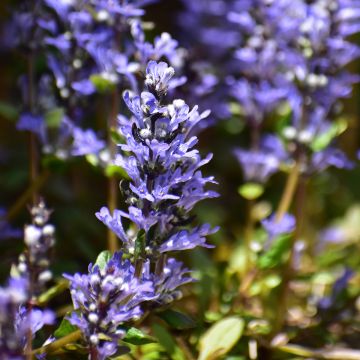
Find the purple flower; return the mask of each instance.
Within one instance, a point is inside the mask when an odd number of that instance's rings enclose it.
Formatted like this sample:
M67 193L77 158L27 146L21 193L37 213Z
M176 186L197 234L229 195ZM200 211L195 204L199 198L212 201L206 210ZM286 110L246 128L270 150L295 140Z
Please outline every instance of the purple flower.
M135 275L135 269L129 260L123 259L122 253L117 253L103 266L89 264L89 274L64 275L70 282L71 294L75 310L68 319L72 324L77 326L82 331L85 338L90 349L96 349L100 360L102 360L114 354L119 346L118 341L125 336L125 331L121 329L121 325L138 320L142 314L141 304L154 298L154 291L152 282L146 280L139 280Z
M234 153L243 170L244 178L246 182L266 183L270 176L279 170L279 167L281 163L279 158L276 155L269 152L259 150L252 151L240 149L235 149Z
M74 128L73 133L74 138L73 143L72 155L77 156L92 154L96 154L100 152L105 146L105 142L98 139L94 131L90 129L84 130L78 128Z
M133 116L130 120L119 117L120 131L126 140L125 144L119 145L121 150L130 154L120 154L114 162L125 169L131 180L129 184L123 187L123 192L129 205L128 212L115 211L113 218L104 207L98 214L98 218L114 231L127 246L130 253L135 244L125 235L121 221L121 217L126 217L136 224L138 228L149 232L152 227L155 236L147 240L147 247L154 256L160 252L172 250L180 250L197 246L205 246L205 236L212 233L208 226L198 228L192 232L185 230L178 232L175 229L190 220L188 213L198 201L218 196L214 191L205 190L206 183L214 183L213 177L204 178L199 169L210 161L212 154L203 159L194 148L197 142L197 138L189 134L192 130L207 114L199 114L196 107L192 109L182 100L174 100L170 105L163 105L162 101L169 87L169 82L175 71L165 63L161 62L150 61L147 68L145 82L149 91L141 93L141 96L131 96L129 92L124 93L124 99ZM171 247L166 245L168 241L175 244Z
M211 229L210 225L206 224L205 225L198 227L194 229L190 232L187 230L183 230L171 236L168 240L163 243L159 249L160 252L163 253L170 251L175 251L192 249L199 246L210 248L215 247L212 245L206 244L206 236L214 233L218 231L218 228Z
M188 275L191 270L184 268L182 263L172 258L168 258L166 262L162 271L160 275L156 275L150 271L150 262L146 263L143 270L143 279L150 280L154 285L156 297L152 302L152 307L161 307L181 298L182 297L182 293L179 287L185 284L190 283L195 281L192 277Z
M268 234L268 238L273 239L281 235L291 233L295 230L296 222L295 217L289 214L284 214L284 215L279 221L277 220L275 215L272 215L268 218L261 221L262 225Z
M31 296L38 295L45 290L45 286L48 281L52 279L52 273L49 268L50 260L50 253L55 244L55 227L48 222L51 212L46 206L44 202L41 199L38 205L32 207L30 211L32 216L32 224L24 226L24 242L26 246L26 251L20 255L16 268L20 276L30 282L32 292Z
M146 69L146 75L145 84L153 94L158 94L160 97L166 95L169 85L170 80L174 76L175 72L173 68L168 66L168 64L164 62L157 63L156 61L150 61Z

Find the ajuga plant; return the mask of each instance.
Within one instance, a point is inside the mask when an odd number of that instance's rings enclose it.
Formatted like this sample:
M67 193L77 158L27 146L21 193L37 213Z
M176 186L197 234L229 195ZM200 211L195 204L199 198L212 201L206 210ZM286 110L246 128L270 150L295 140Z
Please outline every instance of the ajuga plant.
M142 21L145 6L156 1L151 0L127 1L76 1L26 0L19 5L3 32L3 45L23 56L27 71L18 79L21 92L21 108L17 124L17 128L28 132L30 141L30 179L32 184L41 182L47 170L41 165L63 162L74 157L84 156L93 165L101 168L109 179L108 190L108 204L112 211L116 206L116 184L114 170L111 166L116 151L112 137L116 135L116 117L121 107L121 93L126 87L138 92L138 82L149 60L165 59L178 69L182 67L182 56L177 42L167 33L156 36L152 43L146 40L145 28L151 29L153 25ZM109 232L108 247L115 250L114 238ZM101 116L102 122L97 120L97 113L106 109L106 114ZM185 78L179 78L174 87L184 82Z
M343 267L340 261L330 261L325 266L317 262L316 256L330 257L329 253L324 253L331 243L340 243L345 247L345 228L339 226L329 229L321 240L312 232L320 227L316 220L327 215L327 209L312 209L314 193L323 191L319 183L329 176L328 168L351 169L355 166L340 148L338 139L353 122L347 117L342 99L351 97L353 86L360 78L347 70L349 64L359 58L360 52L354 36L360 29L360 2L351 0L271 1L266 0L202 1L195 2L184 0L185 10L179 17L179 25L185 35L187 31L198 33L197 37L185 36L193 60L189 65L194 96L200 104L204 102L218 109L218 101L227 108L228 114L214 112L218 118L228 118L232 125L237 119L239 138L233 153L241 168L243 182L237 190L247 203L244 211L247 215L242 234L235 234L239 239L227 271L239 275L234 282L239 284L240 294L231 287L224 291L224 306L231 306L230 312L245 314L259 312L261 321L266 320L268 327L265 331L276 340L271 345L280 346L274 336L281 331L287 332L287 325L302 325L294 317L297 302L302 295L306 306L315 305L321 296L308 292L306 297L294 289L301 281L301 277L321 270L330 273L336 289L336 277L343 279L342 286L347 287L350 276L340 274ZM258 358L257 341L252 337L249 341L249 358ZM310 344L305 339L307 331L298 330L295 341ZM302 310L311 325L316 322L316 316ZM284 185L278 185L284 172L287 178ZM187 15L191 26L186 25L181 21ZM274 283L265 285L270 273ZM279 310L273 311L269 309L275 302ZM324 303L333 297L324 296ZM270 350L263 350L266 359ZM227 128L221 122L218 128ZM258 329L253 329L255 339ZM320 243L322 254L317 250ZM287 334L285 342L290 340ZM335 308L335 300L331 304Z
M50 212L42 200L36 205L30 209L33 224L25 226L24 235L25 250L19 257L18 262L13 265L7 286L0 289L0 358L9 360L24 359L26 351L31 353L33 339L36 333L45 325L54 324L55 316L52 311L41 309L38 303L38 296L47 289L47 284L52 277L49 267L50 263L50 252L54 245L54 226L48 223Z
M127 324L140 320L145 311L151 312L168 304L181 297L180 286L194 280L188 275L189 270L168 254L178 251L192 249L198 246L211 247L206 241L206 236L216 231L207 224L189 228L194 219L190 212L196 203L203 199L217 197L217 193L205 189L206 184L215 182L213 177L203 177L200 168L211 160L211 155L203 159L194 147L198 139L190 134L193 127L206 116L207 112L200 114L196 108L190 109L183 100L178 99L169 104L166 103L166 96L175 70L163 62L150 61L147 66L145 84L146 90L137 95L128 92L124 92L124 100L132 115L130 119L119 115L119 129L125 142L119 145L121 152L116 158L115 164L125 170L129 178L120 183L125 202L128 206L128 211L116 210L112 213L105 206L95 215L121 240L121 251L114 254L109 261L101 267L97 265L90 265L88 275L65 276L70 280L71 293L76 311L69 317L69 321L80 328L88 347L90 359L105 359L119 350L119 340L126 335L123 327ZM126 231L123 223L124 218L130 220L130 227Z

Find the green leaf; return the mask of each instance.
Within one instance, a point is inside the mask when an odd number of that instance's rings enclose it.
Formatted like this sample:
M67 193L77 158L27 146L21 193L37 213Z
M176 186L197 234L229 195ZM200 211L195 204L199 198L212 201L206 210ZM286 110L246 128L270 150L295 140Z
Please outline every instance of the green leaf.
M51 128L58 128L60 125L64 117L64 115L65 113L63 108L56 108L51 110L45 114L45 121L48 127Z
M194 320L187 315L183 313L170 309L166 310L156 314L163 320L171 327L178 330L190 329L196 327L196 324Z
M116 165L108 165L105 169L105 175L108 177L113 177L115 176L126 179L129 179L128 175L124 169L123 168Z
M64 317L61 322L58 328L55 330L54 335L57 339L61 338L77 330L78 330L78 328L70 323L66 318L67 317ZM69 314L65 315L68 316Z
M132 327L127 330L126 335L122 340L125 342L135 345L143 345L151 343L155 343L158 341L152 337L144 333L139 329Z
M86 154L86 159L92 166L97 167L99 164L99 160L97 156L93 154L88 154L87 156Z
M112 128L111 127L110 132L111 138L114 143L117 144L123 144L125 141L125 139L116 129Z
M241 196L248 200L254 200L258 198L262 195L264 191L264 187L260 184L254 183L246 183L238 188L238 191Z
M288 253L291 244L290 240L292 235L286 234L287 235L280 236L275 240L270 248L266 253L259 257L258 262L258 267L264 270L273 268L279 265L283 262L284 256Z
M101 75L99 74L95 74L90 77L90 80L96 88L100 93L104 93L109 92L114 90L116 86L116 84L108 79L105 78Z
M17 108L15 107L11 104L1 101L0 102L0 116L8 120L14 121L18 119L19 115Z
M165 328L158 324L154 324L152 327L154 334L160 343L172 360L186 360L185 356L177 345L175 340L174 340L172 336Z
M105 268L107 264L110 260L112 256L111 252L107 250L103 251L98 255L98 256L95 263L99 268L101 270L105 269Z
M331 125L327 131L323 133L316 137L315 138L311 144L311 147L313 151L318 152L325 149L331 142L334 138L340 135L347 129L348 125L348 124L346 120L347 119L341 118L339 119L333 123Z
M49 289L38 297L37 302L39 305L43 305L50 301L51 299L60 294L64 292L68 287L69 282L65 279L61 279L57 284Z
M135 259L143 258L145 254L145 248L146 242L145 237L146 233L143 229L138 232L137 237L135 241L135 249L134 253Z
M223 319L216 323L207 330L200 340L200 352L198 360L212 360L217 359L222 356L228 353L236 344L240 339L242 335L244 330L245 324L244 320L236 316L232 316Z

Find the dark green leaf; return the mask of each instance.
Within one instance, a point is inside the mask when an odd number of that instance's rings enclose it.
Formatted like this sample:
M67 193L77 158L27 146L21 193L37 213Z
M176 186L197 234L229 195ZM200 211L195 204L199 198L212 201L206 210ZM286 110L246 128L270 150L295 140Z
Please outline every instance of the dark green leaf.
M196 324L194 320L187 315L183 313L171 309L167 309L167 310L161 312L157 314L160 318L166 322L169 326L175 329L180 330L188 329L196 327Z
M177 345L175 340L172 336L165 328L158 324L154 324L152 327L154 333L159 342L165 350L170 356L171 359L176 360L185 360L186 358L179 347Z
M17 108L12 105L11 104L0 101L0 116L1 116L8 120L16 120L18 117L19 116Z
M134 256L135 254L135 259L142 258L144 257L145 253L145 242L146 244L145 235L146 235L145 230L140 230L137 235L137 237L135 243L135 251Z
M56 108L51 110L45 114L45 121L48 127L51 128L58 128L60 125L64 117L64 109L62 108Z
M78 330L78 328L70 323L65 317L64 317L61 322L59 327L55 330L54 335L57 338L61 338L77 330ZM66 316L68 316L67 314Z
M270 248L266 253L259 257L258 264L259 268L263 270L273 268L279 265L283 262L285 255L289 255L288 254L290 248L291 240L291 235L287 235L279 236L274 242Z

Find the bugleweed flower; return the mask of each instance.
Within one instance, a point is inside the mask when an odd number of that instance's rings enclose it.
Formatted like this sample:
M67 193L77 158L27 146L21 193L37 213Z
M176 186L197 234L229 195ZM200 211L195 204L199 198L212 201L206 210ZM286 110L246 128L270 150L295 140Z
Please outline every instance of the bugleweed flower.
M260 162L265 159L261 150L262 127L265 120L277 112L284 103L289 104L288 124L285 128L281 139L288 154L286 161L292 159L301 160L303 173L310 174L323 171L330 166L341 168L348 168L352 165L335 145L337 135L328 136L334 130L333 123L339 116L341 109L341 99L350 96L354 82L358 81L358 77L346 71L344 67L360 55L359 47L347 40L347 37L360 31L359 1L355 0L314 0L310 1L298 0L267 1L263 0L240 1L236 0L214 0L193 2L188 0L183 0L187 9L186 16L190 19L186 27L197 33L196 42L192 36L191 47L197 61L201 66L192 67L199 78L212 78L213 89L210 97L206 91L202 93L204 100L217 96L228 102L232 97L241 107L241 117L246 121L251 141L249 155ZM329 141L319 146L320 139L329 137ZM195 99L198 93L196 86L192 86ZM245 161L245 156L238 156L240 163ZM205 58L204 55L213 50L214 54ZM265 173L276 171L272 166ZM284 162L284 158L277 158L278 163ZM213 101L217 108L219 102Z
M103 360L116 353L118 346L118 341L125 336L125 331L121 329L121 325L140 319L142 314L141 303L154 298L153 289L153 282L146 280L140 280L135 275L135 269L129 260L123 259L122 253L116 253L106 265L102 269L97 265L89 264L89 273L84 275L76 274L74 276L64 275L70 282L71 294L75 309L68 321L80 328L89 347L89 358Z
M24 350L29 332L31 332L32 336L46 324L52 324L54 320L54 314L50 311L46 311L34 308L29 312L24 304L28 301L29 285L26 279L20 277L18 278L10 278L8 286L0 288L0 358L6 360L24 360Z
M20 255L17 266L17 270L22 278L23 277L29 282L32 292L31 296L39 295L44 289L47 282L52 279L52 274L49 268L51 252L55 244L55 230L54 226L48 223L49 218L51 211L46 207L45 203L41 200L38 205L31 208L32 224L30 225L26 225L24 231L24 240L26 247L25 252Z
M122 242L125 250L131 254L135 252L138 231L144 231L144 247L141 255L156 260L161 253L172 251L191 249L197 246L206 246L205 237L214 232L207 224L190 230L180 229L193 220L188 213L198 201L217 196L215 192L204 189L207 183L214 183L213 177L203 177L200 168L211 160L212 154L208 155L205 159L201 159L199 152L193 148L197 142L197 137L189 135L194 126L206 116L207 112L199 114L197 107L190 109L183 100L175 100L169 105L163 104L163 100L175 71L166 64L150 61L147 68L145 81L148 91L143 91L139 97L125 91L124 99L133 116L130 120L119 117L120 131L125 139L125 144L118 145L124 153L117 156L116 164L124 168L130 177L130 183L122 183L122 189L129 207L127 212L117 210L111 215L107 208L103 208L95 215L115 232ZM122 225L122 217L128 218L137 225L137 232L133 234L125 232Z
M117 88L119 92L130 87L136 92L138 87L136 75L143 71L148 60L165 58L178 67L182 64L177 42L167 32L156 38L153 44L146 41L141 19L145 12L144 7L153 1L112 1L108 0L96 1L68 1L36 0L32 6L24 6L12 20L10 34L12 45L23 50L22 44L25 43L29 62L29 69L35 69L36 58L41 55L46 59L47 70L45 74L30 73L22 77L20 83L23 95L23 107L18 124L18 129L30 131L36 134L42 142L44 153L52 153L62 158L70 156L80 156L88 154L97 154L105 148L105 142L98 140L96 132L91 129L83 130L81 127L84 120L93 114L91 97L97 93L113 93ZM35 42L36 46L27 46Z

